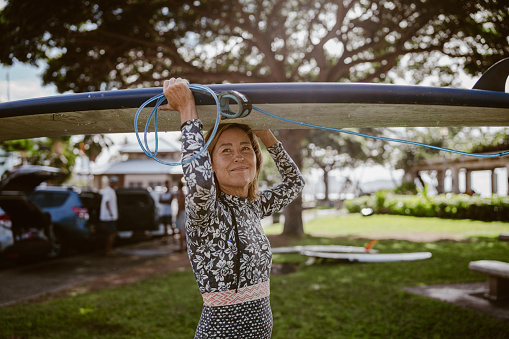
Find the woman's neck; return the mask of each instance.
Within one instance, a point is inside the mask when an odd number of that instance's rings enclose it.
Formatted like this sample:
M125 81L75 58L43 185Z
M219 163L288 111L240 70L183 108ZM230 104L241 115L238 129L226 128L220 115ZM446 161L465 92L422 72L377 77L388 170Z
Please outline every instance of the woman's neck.
M248 187L223 187L219 186L220 190L225 194L229 195L243 198L247 198L248 196Z

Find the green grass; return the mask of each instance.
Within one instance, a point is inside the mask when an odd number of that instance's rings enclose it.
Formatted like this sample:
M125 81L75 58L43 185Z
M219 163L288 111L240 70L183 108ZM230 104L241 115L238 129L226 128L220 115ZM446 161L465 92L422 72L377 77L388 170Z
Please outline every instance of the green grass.
M509 224L502 222L488 222L469 220L461 220L430 218L425 218L391 215L378 215L366 217L356 213L354 214L343 214L339 215L322 217L314 219L304 225L304 233L314 235L325 235L334 237L343 236L378 234L411 234L434 233L453 234L458 238L466 238L474 236L481 236L494 237L503 232L509 232ZM263 228L267 234L280 234L283 229L282 224L279 223Z
M464 308L405 292L401 287L433 284L484 281L487 277L468 271L468 263L473 260L486 259L508 261L509 243L498 241L494 236L496 231L491 229L491 224L465 222L461 225L440 219L425 219L425 223L418 223L419 218L375 216L365 219L354 216L341 217L341 234L331 233L337 235L353 235L356 231L369 232L375 225L394 225L397 219L400 231L432 228L438 230L457 231L470 237L462 241L414 242L391 240L382 240L375 247L383 252L428 251L433 253L432 259L414 262L368 264L342 264L332 263L309 266L302 265L306 259L299 255L274 255L274 262L293 262L300 265L297 273L271 277L271 302L274 319L273 338L508 338L509 322L504 322ZM126 286L89 293L76 293L68 297L35 304L13 306L0 308L0 338L192 338L201 312L201 299L192 272L187 270L152 278ZM368 239L306 236L295 244L336 244L362 246ZM318 218L306 225L306 229L313 229L317 233L326 234L338 228L333 220L337 218ZM508 225L493 223L494 228L504 228Z

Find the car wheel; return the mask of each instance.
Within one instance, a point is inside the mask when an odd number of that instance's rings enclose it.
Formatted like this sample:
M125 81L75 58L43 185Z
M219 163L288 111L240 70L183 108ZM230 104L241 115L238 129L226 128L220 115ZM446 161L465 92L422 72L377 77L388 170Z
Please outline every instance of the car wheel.
M62 256L64 252L64 238L61 231L57 230L55 230L51 233L53 234L52 245L50 250L48 254L47 255L48 258L56 258Z

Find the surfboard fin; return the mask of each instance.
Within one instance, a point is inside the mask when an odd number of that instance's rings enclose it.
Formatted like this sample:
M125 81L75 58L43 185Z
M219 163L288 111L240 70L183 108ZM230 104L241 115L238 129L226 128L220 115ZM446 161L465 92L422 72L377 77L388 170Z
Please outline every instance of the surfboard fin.
M379 240L372 240L366 244L364 248L365 248L366 252L369 252L372 248L378 241Z
M492 91L505 92L505 87L507 79L509 75L509 57L496 63L489 68L486 72L482 74L481 78L477 81L473 87L473 89L486 90Z

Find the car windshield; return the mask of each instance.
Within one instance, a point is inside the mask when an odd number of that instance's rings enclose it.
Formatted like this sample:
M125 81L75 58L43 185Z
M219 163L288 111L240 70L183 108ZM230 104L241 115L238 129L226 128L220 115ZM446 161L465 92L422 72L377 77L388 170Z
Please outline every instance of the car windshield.
M49 192L37 191L29 195L29 199L33 201L37 205L42 208L53 207L57 207L63 205L69 196L69 192Z

